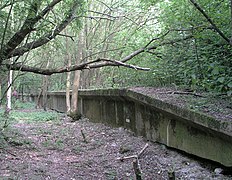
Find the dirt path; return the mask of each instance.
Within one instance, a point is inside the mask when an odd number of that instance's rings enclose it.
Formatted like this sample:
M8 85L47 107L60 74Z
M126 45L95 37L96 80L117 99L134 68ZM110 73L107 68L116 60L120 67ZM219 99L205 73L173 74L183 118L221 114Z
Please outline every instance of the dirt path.
M69 180L71 179L82 180L80 179L89 180L128 179L135 179L132 163L133 159L121 161L116 158L132 155L138 152L148 143L148 147L141 156L139 160L142 172L142 177L147 180L158 179L167 179L170 173L175 172L176 179L232 179L232 177L214 173L216 167L199 161L194 160L184 155L171 150L160 144L148 142L138 137L134 137L132 133L127 131L122 128L111 128L101 124L94 124L85 119L76 122L72 122L67 118L63 117L60 121L50 122L33 122L29 123L23 122L19 122L13 126L10 130L6 132L9 137L10 144L0 145L0 179L18 179L23 180L28 179L32 180L55 179ZM81 130L86 137L87 143L84 140Z

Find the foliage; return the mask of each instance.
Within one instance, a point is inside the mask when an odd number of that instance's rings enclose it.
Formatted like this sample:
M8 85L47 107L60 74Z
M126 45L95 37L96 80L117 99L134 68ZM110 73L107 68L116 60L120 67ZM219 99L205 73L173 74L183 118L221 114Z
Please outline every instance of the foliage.
M77 58L77 47L79 30L84 29L85 42L84 53L86 57L82 61L91 61L100 57L119 60L142 47L146 46L151 39L158 38L149 45L157 45L157 48L151 51L147 51L133 58L129 63L139 66L152 68L150 72L144 72L123 68L110 67L98 70L87 70L82 72L82 76L81 85L85 88L108 87L147 86L170 86L175 85L188 87L194 90L205 90L211 92L227 93L228 95L232 95L232 64L231 60L232 52L232 47L212 29L212 26L200 12L193 6L189 0L142 0L128 1L124 0L102 1L80 1L81 7L76 14L83 17L73 22L66 32L70 37L57 36L56 41L53 41L46 45L29 54L27 58L23 56L20 62L39 67L45 67L48 60L50 62L49 69L53 68L66 66L69 53L73 64ZM231 25L230 6L229 1L222 1L198 0L197 2L217 26L227 37L231 37ZM74 1L68 0L54 7L54 13L49 13L45 19L36 25L36 31L31 34L28 40L32 41L45 34L55 27L55 24L68 14L69 8ZM30 8L32 1L17 1L14 6L14 18L10 17L10 24L12 31L8 29L6 33L5 43L11 36L23 23ZM38 92L42 83L41 76L26 73L26 75L19 77L16 86L20 89L25 88L27 93ZM66 82L66 74L49 76L49 90L64 90ZM3 34L4 27L8 13L5 8L1 9L7 0L0 3L0 22L2 22L0 30L0 34ZM43 9L50 1L40 1L39 10ZM182 41L174 42L178 39L186 39ZM173 43L164 43L173 41ZM158 46L163 43L164 45Z
M135 57L133 61L136 65L142 65L152 68L151 72L146 73L133 71L121 68L117 69L108 68L105 72L112 75L106 77L104 85L113 87L124 86L165 86L176 85L189 87L194 90L200 89L212 92L216 92L232 94L232 66L231 59L232 47L223 40L218 34L214 32L209 23L196 9L188 0L162 1L147 1L141 0L142 4L150 9L159 7L159 15L157 18L159 23L152 28L161 33L148 35L150 39L155 36L156 37L169 31L165 38L166 42L171 41L175 42L176 39L183 39L191 35L191 38L175 43L165 45L154 50L152 55L144 53L142 56ZM206 1L201 0L197 1L208 15L227 37L230 37L231 32L230 22L231 22L229 2L225 1ZM136 35L130 37L127 42L129 46L124 49L125 54L135 51L139 47L143 47L148 42L146 28L136 30ZM158 44L163 42L163 38L155 42ZM119 35L124 32L119 32L118 37ZM145 27L148 27L146 23Z
M201 88L208 91L227 92L229 96L231 93L232 73L231 75L232 65L230 59L232 51L231 50L231 46L226 43L221 37L210 29L210 25L198 11L187 1L182 2L180 1L173 1L166 3L162 3L163 11L161 18L164 28L173 30L171 36L174 37L180 36L193 35L194 38L184 42L174 45L176 46L166 47L164 54L164 61L169 62L169 68L171 72L176 72L175 75L176 78L175 83L188 85L194 89ZM229 38L230 35L230 26L229 7L228 2L216 1L199 1L199 3L218 26Z

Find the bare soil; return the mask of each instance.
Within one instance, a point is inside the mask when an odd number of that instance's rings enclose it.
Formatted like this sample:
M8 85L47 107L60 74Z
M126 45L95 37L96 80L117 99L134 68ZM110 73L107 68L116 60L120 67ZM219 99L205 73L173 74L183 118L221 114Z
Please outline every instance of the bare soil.
M136 137L130 132L122 128L111 128L102 124L95 124L86 119L83 119L72 123L69 118L62 115L60 121L36 122L29 122L24 121L15 123L8 131L4 132L9 137L8 143L0 145L0 179L16 179L23 180L28 179L33 180L54 179L67 180L74 179L79 180L83 179L86 180L135 179L134 170L132 164L133 158L121 161L117 158L138 154L148 142L148 146L144 151L139 158L139 162L142 173L142 178L146 180L167 179L171 179L171 175L176 177L176 179L224 179L232 179L232 177L220 174L219 164L217 165L185 155L172 149L167 149L165 145L149 142L140 137Z

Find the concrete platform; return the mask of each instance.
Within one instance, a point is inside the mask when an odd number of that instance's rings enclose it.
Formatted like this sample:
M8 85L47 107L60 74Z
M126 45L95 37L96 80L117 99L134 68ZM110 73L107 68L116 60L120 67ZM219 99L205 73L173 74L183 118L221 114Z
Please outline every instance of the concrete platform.
M220 163L228 167L232 167L232 125L231 121L224 121L186 109L177 106L154 98L149 96L126 89L101 89L99 90L83 90L79 91L79 100L78 104L80 113L94 122L101 122L116 127L124 127L132 131L139 136L143 136L149 140L162 143L166 145L200 157L212 160ZM48 107L62 112L66 112L65 99L65 92L49 92L49 103ZM31 99L35 100L36 95Z

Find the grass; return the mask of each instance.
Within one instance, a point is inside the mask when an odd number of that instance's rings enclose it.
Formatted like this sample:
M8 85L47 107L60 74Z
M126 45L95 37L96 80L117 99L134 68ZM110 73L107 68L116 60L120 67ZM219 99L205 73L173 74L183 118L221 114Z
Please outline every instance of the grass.
M18 122L22 121L25 122L39 122L54 121L58 121L59 119L59 113L52 111L35 110L35 104L33 103L28 102L24 103L17 101L15 104L15 108L17 105L17 107L10 111L10 115L9 116L5 116L4 113L4 108L0 109L0 125L2 125L7 119L8 123L15 121ZM18 110L19 109L21 110Z
M0 110L0 147L4 147L7 146L7 142L12 145L14 146L18 146L25 145L30 147L32 146L32 142L30 139L23 137L23 135L18 132L17 131L12 125L18 122L29 123L41 123L45 122L54 121L58 124L60 119L59 113L51 111L35 110L35 105L32 103L27 103L17 102L17 108L20 108L20 110L16 109L11 110L9 115L5 115L4 113L4 109L2 107ZM57 141L54 146L60 149L61 148L63 147L62 142L58 141ZM52 132L47 132L50 133Z
M17 100L16 100L14 104L13 102L13 108L16 109L35 109L35 103L31 102L24 102Z
M55 121L59 120L59 114L55 112L50 111L44 112L46 111L34 111L28 112L16 111L12 111L10 115L10 117L14 118L16 121L37 122Z

